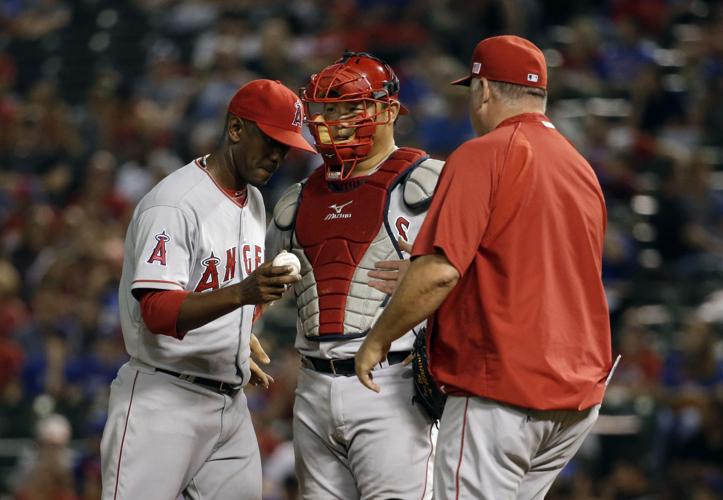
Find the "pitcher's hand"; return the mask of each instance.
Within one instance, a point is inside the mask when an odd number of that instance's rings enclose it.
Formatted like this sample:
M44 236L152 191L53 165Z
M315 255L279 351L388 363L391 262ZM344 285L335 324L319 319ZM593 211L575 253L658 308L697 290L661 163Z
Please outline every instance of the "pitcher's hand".
M261 363L266 365L270 363L270 359L263 348L255 334L251 334L250 345L251 355L252 359L249 360L251 375L250 384L257 386L260 385L267 389L274 381L273 377L266 373L256 362L256 359Z
M266 262L257 269L239 284L242 301L243 304L262 304L274 301L280 299L288 287L300 279L299 275L288 275L294 269L290 266L283 266L273 267L270 262Z

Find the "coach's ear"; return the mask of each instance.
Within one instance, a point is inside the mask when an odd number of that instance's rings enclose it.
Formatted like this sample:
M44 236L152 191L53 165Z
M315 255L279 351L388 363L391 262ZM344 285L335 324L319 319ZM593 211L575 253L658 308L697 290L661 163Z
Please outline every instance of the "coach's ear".
M491 88L490 81L486 78L480 78L480 82L482 86L482 103L488 103L491 98L492 89Z
M489 81L485 78L474 78L470 83L469 89L471 110L475 111L479 111L483 104L487 103L490 98L490 94L491 90L489 85Z
M229 113L227 116L226 129L226 136L230 142L234 144L239 142L241 140L246 128L245 125L244 120L234 115Z

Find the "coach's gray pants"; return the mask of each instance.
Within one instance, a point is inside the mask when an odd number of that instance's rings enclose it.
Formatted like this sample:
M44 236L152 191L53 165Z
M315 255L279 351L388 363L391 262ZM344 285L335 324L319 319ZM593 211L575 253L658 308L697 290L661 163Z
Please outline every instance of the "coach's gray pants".
M542 499L563 467L576 453L598 417L600 405L581 411L541 411L514 407L486 399L449 396L441 419L434 468L434 500L523 500Z

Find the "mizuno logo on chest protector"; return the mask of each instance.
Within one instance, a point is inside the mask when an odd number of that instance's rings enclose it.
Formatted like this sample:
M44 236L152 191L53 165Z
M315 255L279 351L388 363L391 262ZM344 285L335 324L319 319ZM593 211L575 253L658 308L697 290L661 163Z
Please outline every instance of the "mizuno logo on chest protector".
M334 212L327 214L324 220L326 221L336 219L347 219L352 217L352 213L342 213L342 210L347 206L354 202L351 200L341 204L333 204L328 207L334 210Z

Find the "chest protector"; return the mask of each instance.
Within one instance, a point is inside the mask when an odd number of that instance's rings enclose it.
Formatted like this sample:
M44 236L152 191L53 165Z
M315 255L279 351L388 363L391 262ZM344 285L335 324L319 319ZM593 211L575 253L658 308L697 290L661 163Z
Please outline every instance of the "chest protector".
M319 305L319 337L308 337L317 340L336 340L344 336L344 316L351 284L355 272L366 252L383 225L387 226L388 233L392 234L386 218L390 193L408 171L427 158L423 151L411 148L399 148L381 166L377 171L364 179L361 185L346 191L333 191L325 179L324 169L317 169L308 179L302 189L295 224L296 238L312 267L316 281Z

